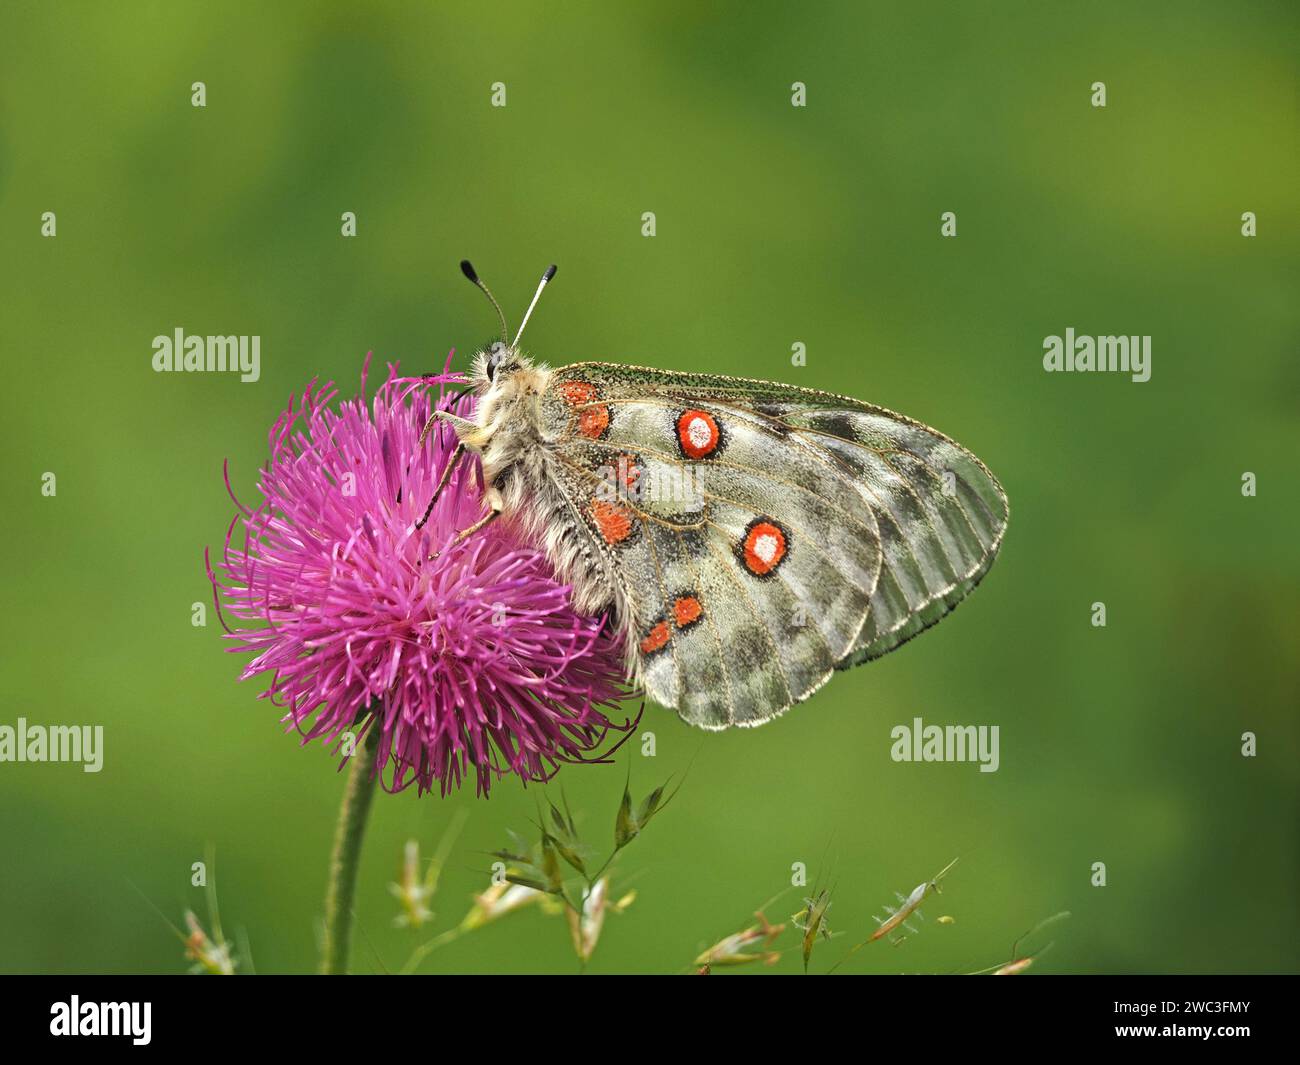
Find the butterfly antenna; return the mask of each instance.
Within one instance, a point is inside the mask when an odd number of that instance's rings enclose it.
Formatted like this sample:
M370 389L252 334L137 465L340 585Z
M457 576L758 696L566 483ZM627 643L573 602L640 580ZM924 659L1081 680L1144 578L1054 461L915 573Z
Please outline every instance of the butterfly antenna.
M500 306L486 285L479 277L469 260L461 260L460 267L465 276L477 287L482 291L489 300L498 315L501 326L501 339L504 344L508 336L508 328L505 316Z
M511 346L516 347L527 323L546 285L555 275L558 267L552 263L547 269L542 277L534 296L525 314L518 332Z

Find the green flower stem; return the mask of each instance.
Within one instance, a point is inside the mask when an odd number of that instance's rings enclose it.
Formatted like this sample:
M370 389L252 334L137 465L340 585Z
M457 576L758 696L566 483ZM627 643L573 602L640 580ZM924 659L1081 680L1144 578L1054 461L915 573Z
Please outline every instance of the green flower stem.
M325 920L320 974L346 974L350 945L353 905L360 857L368 817L378 777L372 774L381 729L376 719L371 725L359 749L353 752L346 787L340 809L330 866L329 880L325 902Z

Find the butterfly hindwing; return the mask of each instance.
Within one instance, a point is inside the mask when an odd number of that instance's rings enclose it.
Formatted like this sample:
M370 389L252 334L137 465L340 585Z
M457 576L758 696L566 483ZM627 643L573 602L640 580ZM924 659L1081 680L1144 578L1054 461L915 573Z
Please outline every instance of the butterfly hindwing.
M993 476L968 451L922 424L853 399L767 382L587 362L558 369L542 399L546 444L565 492L587 516L586 531L611 560L607 573L624 591L639 674L650 696L706 729L760 723L813 693L832 672L884 653L939 619L978 582L996 554L1006 519L1006 499ZM592 508L609 517L608 522L591 521Z
M873 502L881 531L885 558L869 617L851 655L841 664L846 667L878 657L937 622L976 585L993 562L1007 518L1006 501L992 475L963 448L927 427L877 409L831 410L800 407L783 415L788 423L814 433L817 444L850 470Z

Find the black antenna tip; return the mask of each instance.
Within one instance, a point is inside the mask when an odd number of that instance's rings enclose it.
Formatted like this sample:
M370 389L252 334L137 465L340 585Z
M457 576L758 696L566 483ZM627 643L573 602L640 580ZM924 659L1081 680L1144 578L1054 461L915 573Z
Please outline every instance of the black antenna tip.
M465 259L460 262L460 267L465 276L473 283L478 284L479 280L477 273L469 260Z
M557 266L552 263L545 272L543 279L544 282L549 282L555 275L557 271Z

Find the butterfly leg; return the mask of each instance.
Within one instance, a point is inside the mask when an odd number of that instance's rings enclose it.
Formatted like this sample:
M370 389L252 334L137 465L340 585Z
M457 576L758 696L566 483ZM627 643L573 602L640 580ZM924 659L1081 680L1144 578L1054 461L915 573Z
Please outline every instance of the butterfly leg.
M454 470L465 452L464 444L458 444L444 469L439 482L434 491L422 516L415 524L415 529L419 530L427 523L437 499L448 483Z
M449 549L457 545L484 528L501 515L502 511L497 509L492 509L487 514L472 525L461 531L447 544L445 549ZM441 552L433 552L429 557L430 561L438 558Z
M448 546L453 546L467 539L475 533L484 528L501 515L502 511L493 509L486 515L469 527L459 533L453 539Z
M463 441L470 434L475 431L478 427L475 423L444 410L434 410L420 433L417 446L423 446L434 426L439 420L451 425L456 431L458 438Z

